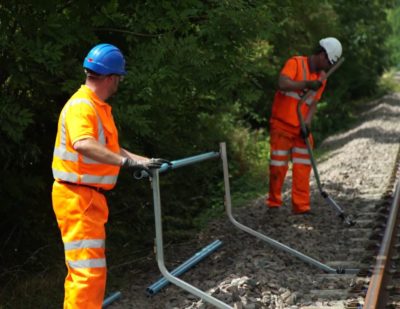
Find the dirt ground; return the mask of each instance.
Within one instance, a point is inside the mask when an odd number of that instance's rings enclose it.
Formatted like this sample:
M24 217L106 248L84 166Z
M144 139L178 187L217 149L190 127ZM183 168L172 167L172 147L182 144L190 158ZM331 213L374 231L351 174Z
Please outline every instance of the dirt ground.
M329 299L321 298L311 291L318 289L345 290L354 282L352 277L346 276L330 280L321 275L321 270L238 229L225 217L209 223L207 228L191 242L166 248L165 253L167 267L171 270L203 247L217 239L223 241L223 246L181 277L185 281L236 308L327 308L344 308L347 295L332 295ZM390 94L379 100L366 104L366 111L361 114L357 123L352 129L328 138L319 148L326 152L318 161L318 170L325 189L344 210L356 218L379 200L389 185L389 178L393 170L399 148L400 126L400 94ZM285 205L277 211L268 211L264 204L265 196L256 197L248 204L234 210L234 217L240 222L259 232L323 263L333 263L337 261L347 261L350 268L360 260L360 251L352 250L355 245L348 232L333 210L320 195L312 176L312 216L304 216L292 215L290 197L291 176L289 171L284 190ZM146 288L160 277L155 258L149 258L150 269L131 269L125 274L130 278L130 285L121 289L122 297L107 308L169 309L176 308L213 308L194 296L171 284L152 297L146 296Z

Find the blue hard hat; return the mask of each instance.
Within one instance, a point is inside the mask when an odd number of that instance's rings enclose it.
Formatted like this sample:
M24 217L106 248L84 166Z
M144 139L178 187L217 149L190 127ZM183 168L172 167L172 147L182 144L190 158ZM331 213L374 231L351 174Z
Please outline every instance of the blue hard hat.
M113 45L109 44L98 44L90 50L83 63L83 67L96 73L100 75L111 75L109 74L126 75L125 66L125 61L124 57L122 53L118 48Z

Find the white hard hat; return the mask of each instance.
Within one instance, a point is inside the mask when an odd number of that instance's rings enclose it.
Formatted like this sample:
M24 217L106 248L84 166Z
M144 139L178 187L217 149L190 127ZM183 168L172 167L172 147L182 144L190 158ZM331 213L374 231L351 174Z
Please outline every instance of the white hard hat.
M333 64L338 61L342 54L342 46L340 42L340 41L333 37L329 37L327 38L321 39L319 42L320 46L326 51L329 61Z

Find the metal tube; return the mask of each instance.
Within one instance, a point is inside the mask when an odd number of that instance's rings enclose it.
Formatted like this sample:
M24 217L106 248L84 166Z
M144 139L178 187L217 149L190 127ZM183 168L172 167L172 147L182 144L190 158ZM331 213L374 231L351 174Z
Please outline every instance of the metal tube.
M339 214L338 216L349 226L355 225L355 223L350 216L346 215L341 207L323 190L313 153L309 138L310 137L305 137L304 140L306 144L307 148L309 154L312 167L318 188L321 195L327 201L329 205L333 207ZM302 132L306 132L306 125L303 118L301 111L301 106L311 95L315 94L315 90L309 90L301 99L297 104L297 112L300 124L301 130ZM325 76L324 81L334 72L340 67L344 61L344 58L341 58L334 66L330 68L330 69Z
M222 242L220 240L216 240L205 247L183 263L172 271L170 272L174 276L178 276L184 273L222 246ZM169 281L163 277L156 282L149 286L146 290L147 294L151 296L157 293L164 287L169 284Z
M316 163L314 157L313 158L312 148L308 137L304 138L310 157L310 161L311 161L314 174L317 184L319 190L322 195L323 195L327 194L323 191L319 176L318 171L316 167ZM317 92L313 90L309 90L301 99L298 103L297 106L297 112L301 128L301 130L304 130L306 126L301 112L301 106L310 96L315 94ZM325 76L323 80L325 80L341 66L344 61L343 57L329 69ZM340 208L338 211L343 212Z
M322 186L319 175L316 165L316 162L314 158L311 145L308 137L304 139L306 144L307 148L310 158L310 160L312 167L317 186L321 195L324 195L324 190L323 192ZM301 104L298 104L298 109L300 122L302 127L306 126L305 125L303 119L301 115L300 109L299 109Z
M164 163L159 170L159 173L162 173L172 169L174 169L182 167L196 163L207 160L217 158L220 156L218 152L207 152L209 153L204 153L202 154L189 157L177 160L171 161L172 165L167 165L169 164ZM136 175L135 174L135 178L140 179L149 176L147 172L143 171L142 171Z
M205 293L199 289L174 276L166 269L164 261L163 246L162 229L161 210L161 206L159 184L159 170L152 170L152 183L154 206L155 220L157 261L159 268L161 272L167 280L194 295L213 305L218 308L225 309L232 309L234 308L221 301Z
M226 143L220 143L220 149L223 166L224 183L225 191L225 201L226 211L228 216L230 220L235 226L244 231L266 242L272 246L278 249L282 250L291 254L306 262L323 270L328 273L339 273L353 274L358 273L359 269L349 269L337 270L326 265L287 246L254 230L236 221L232 214L231 197L230 193L229 176L227 158L226 147Z
M103 301L102 308L105 308L106 307L116 300L118 300L121 296L121 291L120 293L119 291L114 293L108 297Z
M331 197L327 195L325 198L325 199L339 214L343 214L343 210Z
M218 152L209 152L207 153L206 153L189 157L178 160L171 161L172 165L171 167L167 164L163 164L161 168L160 169L160 173L164 172L170 169L174 169L189 165L203 161L210 159L217 158L220 156Z
M323 190L318 171L309 139L307 136L304 140L305 140L306 145L309 155L314 175L317 185L319 191L322 197L326 200L329 205L337 211L339 217L349 226L356 224L351 218L351 217L345 214L343 209L328 195L328 193ZM302 100L300 100L297 106L297 110L300 123L303 129L305 125L303 118L301 114L300 107L302 103Z

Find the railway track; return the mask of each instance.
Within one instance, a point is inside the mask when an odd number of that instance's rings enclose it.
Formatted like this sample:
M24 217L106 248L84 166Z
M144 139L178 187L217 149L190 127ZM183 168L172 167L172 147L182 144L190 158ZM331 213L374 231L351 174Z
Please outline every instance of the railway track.
M357 219L357 225L347 230L347 236L352 246L348 253L346 260L325 262L331 266L338 266L346 268L358 268L359 272L355 275L320 274L316 276L320 287L309 292L309 299L319 299L318 305L300 306L302 308L326 308L330 307L351 309L400 308L400 231L398 227L400 223L400 183L399 179L400 153L399 149L388 184L382 195L374 202L359 209ZM341 299L335 302L334 299Z
M400 246L398 228L400 221L400 182L398 181L399 171L399 156L398 154L395 168L391 177L390 186L384 195L381 203L377 205L376 210L378 214L374 229L369 238L375 242L375 246L371 246L367 252L371 254L371 259L366 258L369 263L374 262L365 273L369 274L364 278L364 282L368 284L368 289L360 295L364 300L359 303L364 309L383 308L400 308L400 261L399 250ZM348 308L353 308L355 307L349 304Z
M300 308L327 308L331 307L351 309L400 308L400 247L398 227L399 223L400 192L399 175L400 149L397 154L391 175L383 194L373 203L365 205L357 211L358 215L356 219L357 225L348 229L346 233L352 248L348 251L346 260L325 262L331 266L338 266L346 268L358 268L359 272L355 275L340 275L320 274L316 276L319 285L317 289L312 290L308 293L309 299L318 300L318 304L308 305L300 304ZM371 197L375 196L372 189Z
M328 151L318 162L317 166L325 189L358 223L354 226L346 228L320 195L314 182L312 186L312 208L314 216L295 216L291 214L290 189L291 181L289 176L284 189L284 207L277 212L269 212L264 205L265 196L261 196L249 204L233 210L234 217L241 223L335 269L359 269L358 274L329 274L301 260L235 228L226 217L211 222L207 228L194 238L190 250L173 248L165 254L168 269L172 269L188 257L174 254L178 252L193 253L195 247L200 248L214 239L220 239L224 246L181 278L233 307L245 309L300 309L387 308L400 308L400 275L396 267L400 262L400 246L395 244L391 252L394 256L386 259L389 270L380 272L390 274L391 278L379 280L384 284L380 289L386 296L385 304L368 305L368 292L379 290L376 286L370 286L377 271L373 269L382 258L378 257L387 228L395 195L395 186L398 180L400 127L397 122L400 117L400 94L393 94L373 103L360 118L360 123L352 129L333 137L320 147ZM112 308L186 309L203 308L214 308L173 285L168 286L155 296L147 298L144 292L148 285L160 276L155 261L149 261L154 267L141 272L132 280L132 286L121 291L123 296ZM375 298L381 300L384 294L376 294ZM394 231L395 239L400 231Z
M363 210L356 219L357 225L349 228L343 233L343 237L347 237L352 246L343 259L325 261L326 265L335 268L358 268L359 272L355 275L351 274L315 274L315 288L302 295L302 301L293 306L285 306L281 308L296 308L309 309L324 308L367 309L400 308L400 231L398 227L400 223L400 190L399 173L400 151L397 156L395 165L387 188L382 196L374 203L363 207Z
M344 308L351 309L400 308L400 254L399 229L400 186L398 182L398 173L399 159L397 159L396 166L387 191L382 195L381 200L357 218L357 226L349 229L350 240L356 245L350 252L361 258L357 261L356 259L341 261L330 261L326 263L331 266L356 267L360 269L357 275L335 275L324 274L316 276L326 283L315 290L310 291L310 297L319 299L321 304L325 302L329 306L335 303L329 300L337 298L345 299ZM332 289L333 285L340 286L342 281L344 289Z

